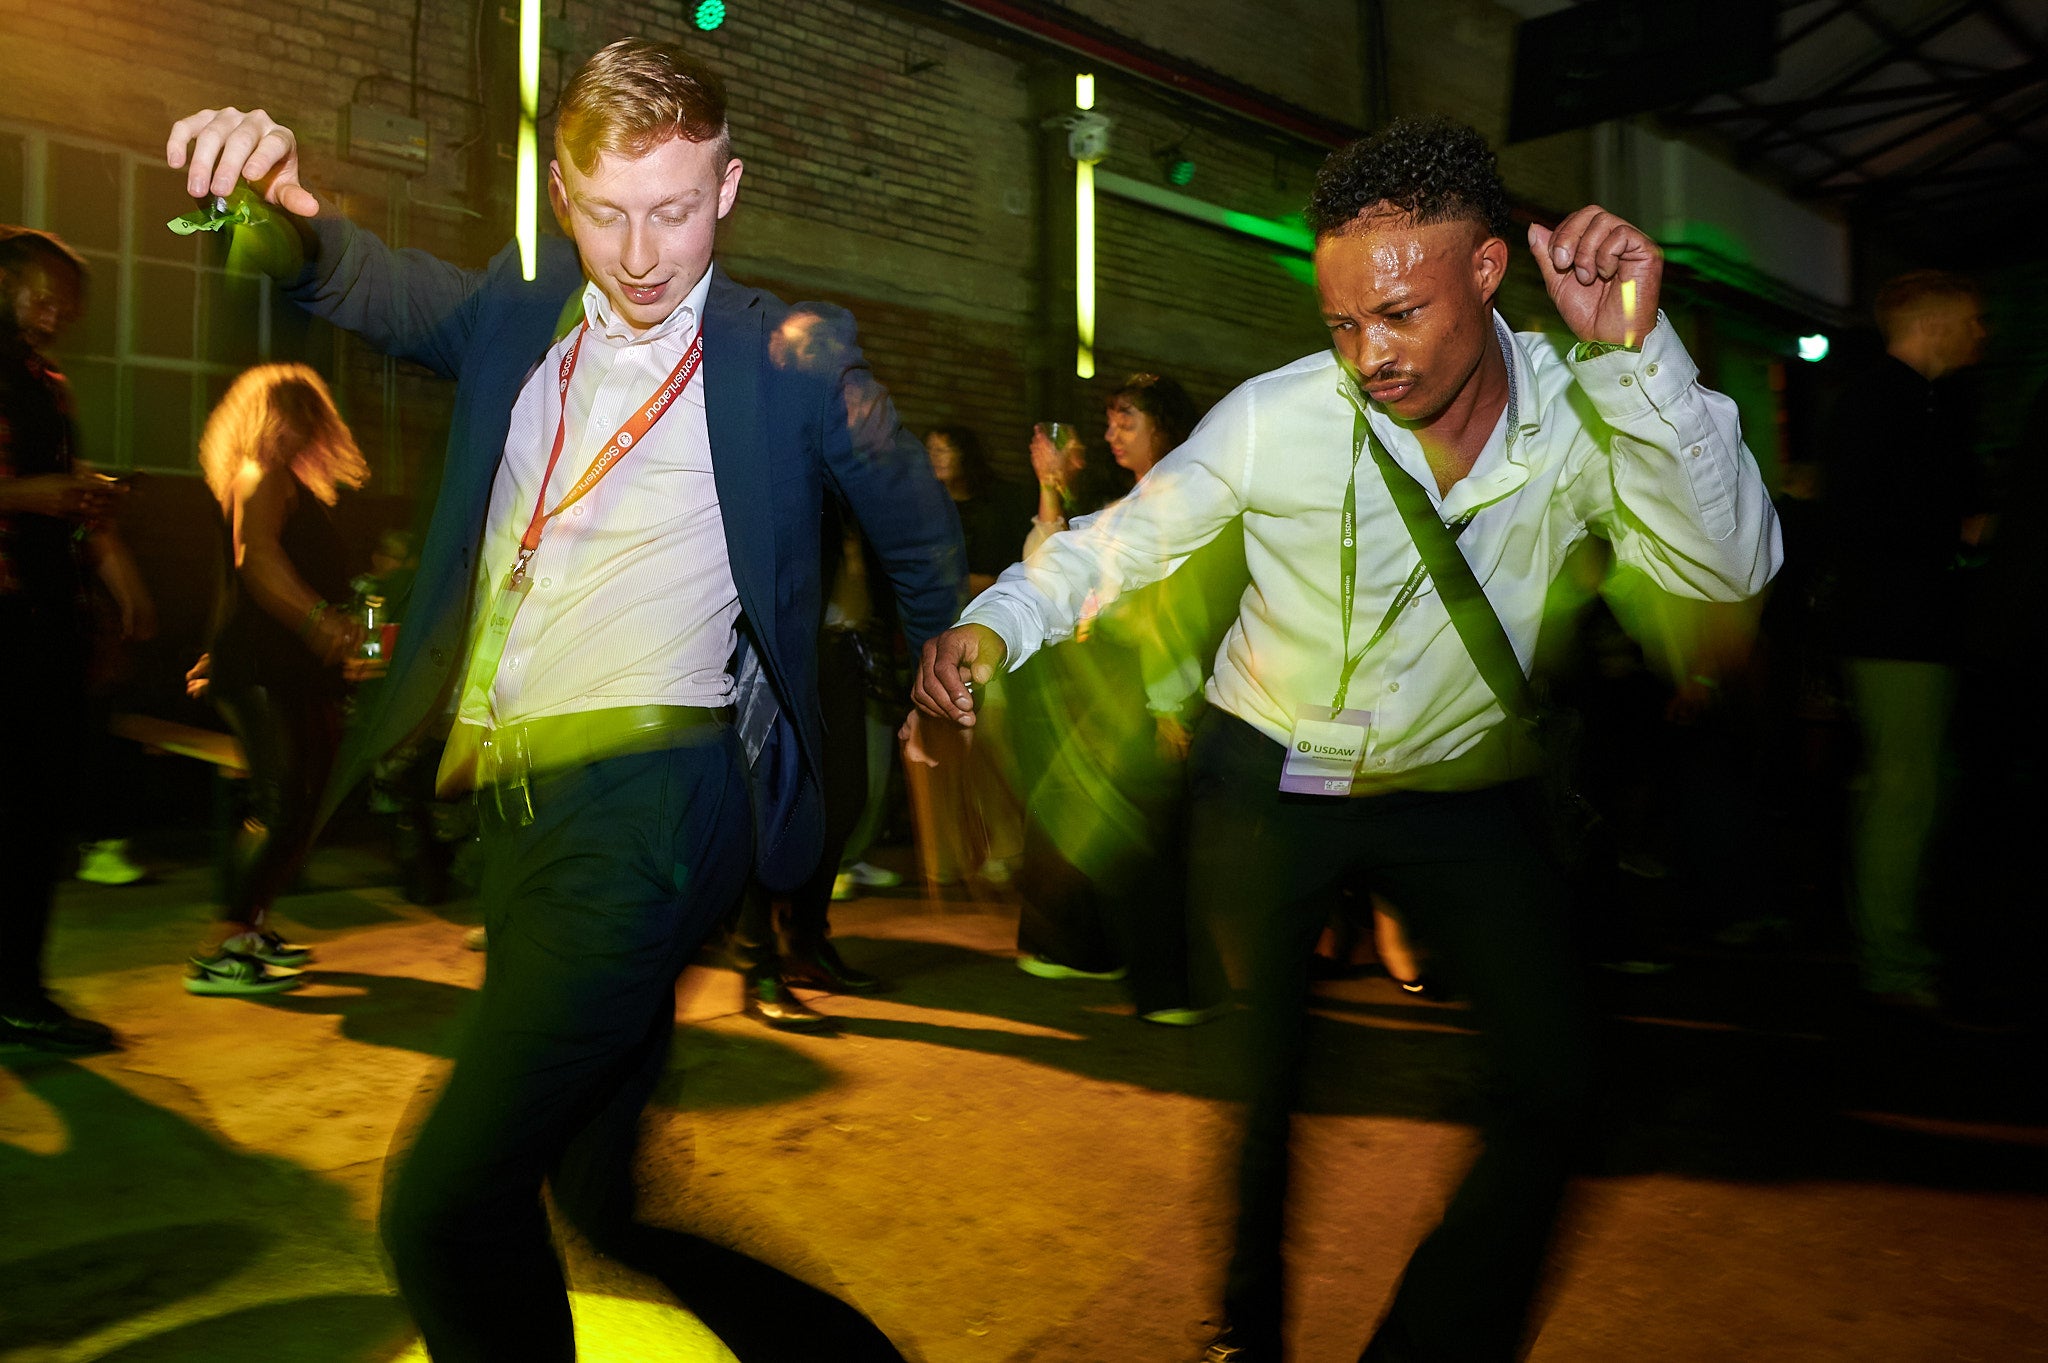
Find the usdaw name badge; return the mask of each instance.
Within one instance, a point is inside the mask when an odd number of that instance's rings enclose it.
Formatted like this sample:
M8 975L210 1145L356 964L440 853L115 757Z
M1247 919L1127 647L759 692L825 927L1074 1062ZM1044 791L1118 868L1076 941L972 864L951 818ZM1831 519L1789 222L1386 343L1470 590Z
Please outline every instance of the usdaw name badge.
M1364 750L1372 714L1367 710L1300 707L1289 739L1279 788L1282 792L1329 796L1348 796Z

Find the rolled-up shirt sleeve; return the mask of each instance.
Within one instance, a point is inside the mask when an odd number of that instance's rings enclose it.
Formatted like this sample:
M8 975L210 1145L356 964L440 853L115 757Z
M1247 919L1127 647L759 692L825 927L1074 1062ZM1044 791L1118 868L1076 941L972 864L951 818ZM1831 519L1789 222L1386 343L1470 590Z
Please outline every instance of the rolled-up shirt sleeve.
M1605 458L1591 460L1572 482L1585 519L1613 543L1618 559L1642 571L1666 591L1705 600L1732 601L1757 595L1783 562L1779 526L1755 459L1742 440L1739 415L1734 401L1700 385L1698 369L1662 313L1639 351L1617 351L1569 362L1579 387L1607 429L1599 435Z
M1044 646L1071 637L1081 620L1106 606L1121 593L1141 588L1167 575L1244 510L1244 490L1248 483L1252 395L1242 388L1214 408L1188 439L1151 470L1128 496L1097 514L1076 519L1067 530L1049 537L970 604L960 619L992 629L1006 643L1008 668L1015 669Z

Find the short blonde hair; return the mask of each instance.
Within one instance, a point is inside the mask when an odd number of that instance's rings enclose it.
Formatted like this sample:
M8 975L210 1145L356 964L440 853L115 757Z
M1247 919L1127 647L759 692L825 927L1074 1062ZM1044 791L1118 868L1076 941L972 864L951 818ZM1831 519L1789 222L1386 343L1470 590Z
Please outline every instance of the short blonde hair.
M717 74L674 43L635 37L615 41L592 56L567 84L559 100L555 139L558 153L564 153L587 175L605 153L638 157L676 136L692 142L716 142L721 161L730 158L730 136L726 115L726 91Z
M245 466L254 464L264 469L287 468L323 503L335 504L338 486L362 487L371 473L322 378L308 366L294 362L259 365L239 375L210 414L200 440L199 463L206 482L224 508L229 507L233 485Z

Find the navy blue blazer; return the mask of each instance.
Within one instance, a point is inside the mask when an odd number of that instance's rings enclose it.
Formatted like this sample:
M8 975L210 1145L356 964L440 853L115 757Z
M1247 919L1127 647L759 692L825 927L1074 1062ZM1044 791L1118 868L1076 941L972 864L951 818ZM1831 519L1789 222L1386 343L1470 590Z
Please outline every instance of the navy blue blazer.
M736 283L714 264L703 322L707 424L728 555L741 607L741 654L754 653L779 713L752 765L757 837L756 872L771 889L791 889L813 871L823 839L820 766L822 723L816 693L816 638L821 618L819 524L828 485L851 510L888 574L912 646L948 627L959 607L965 560L956 510L861 356L851 315L828 304L793 305ZM464 270L418 250L394 250L337 216L324 215L303 224L309 261L285 292L309 311L355 333L383 353L417 362L457 383L453 422L438 491L390 671L345 741L321 814L327 815L383 755L422 731L444 706L464 660L486 512L516 397L545 357L585 283L576 249L567 239L542 238L535 281L523 281L516 248L507 246L485 270Z

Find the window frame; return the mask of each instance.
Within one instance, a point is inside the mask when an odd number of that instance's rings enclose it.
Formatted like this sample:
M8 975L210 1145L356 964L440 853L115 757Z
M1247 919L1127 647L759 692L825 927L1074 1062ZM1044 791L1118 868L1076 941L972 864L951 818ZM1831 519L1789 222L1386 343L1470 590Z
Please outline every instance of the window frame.
M76 246L93 271L87 310L114 307L111 349L81 349L82 321L53 349L60 364L111 368L114 409L110 439L81 440L81 455L98 468L189 474L197 472L196 450L200 431L222 388L250 366L276 358L278 309L285 306L274 281L261 273L237 271L204 245L195 246L184 261L177 250L147 251L138 240L137 214L145 196L139 177L146 170L162 171L161 152L141 153L131 147L15 120L0 119L0 136L22 142L22 225L53 231L50 175L56 147L116 158L118 234L113 253L100 246ZM186 356L162 356L139 348L137 319L144 273L157 270L178 270L192 277L191 341ZM255 287L256 334L251 354L237 361L208 358L212 312L242 280ZM181 434L138 431L136 380L139 375L185 375L189 386L187 430ZM308 318L312 327L302 357L332 383L340 365L340 333ZM82 431L105 428L104 420L81 422Z

